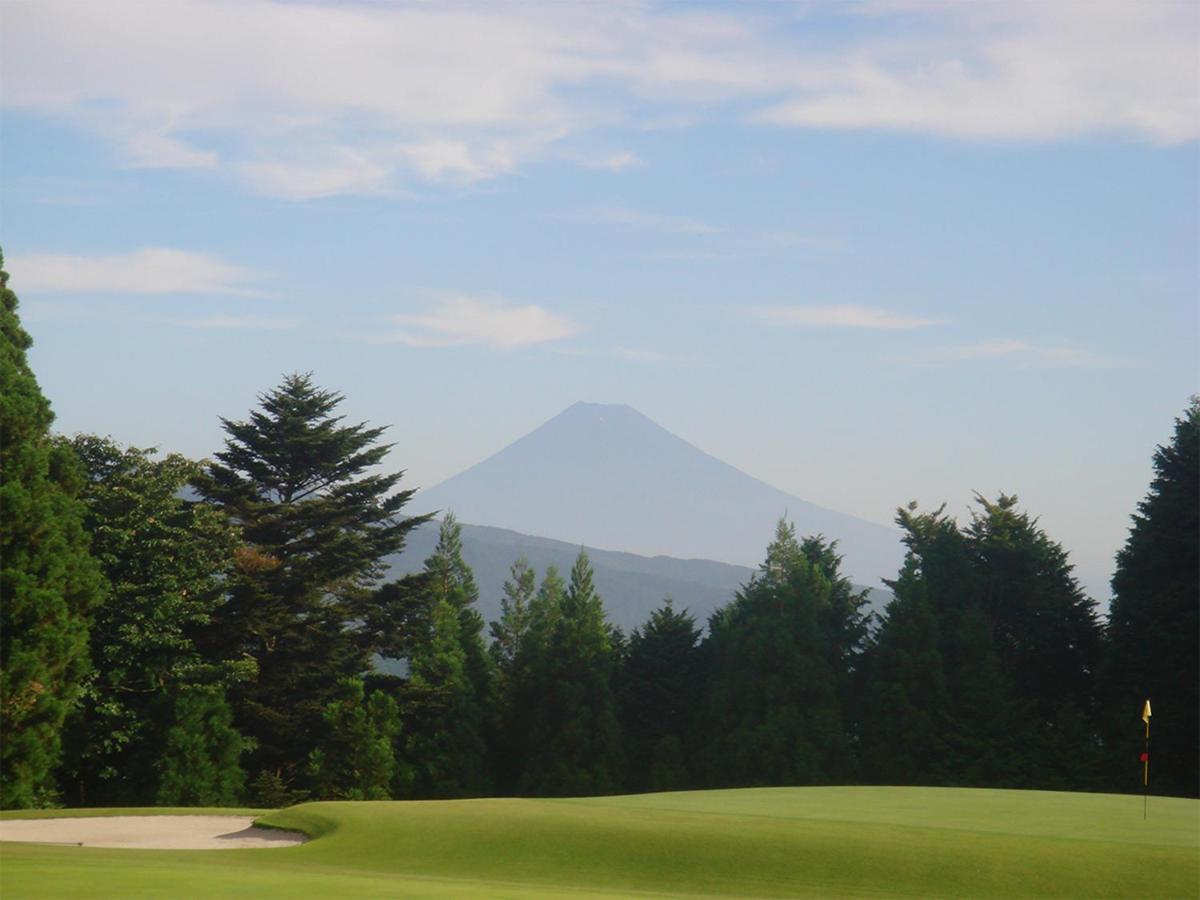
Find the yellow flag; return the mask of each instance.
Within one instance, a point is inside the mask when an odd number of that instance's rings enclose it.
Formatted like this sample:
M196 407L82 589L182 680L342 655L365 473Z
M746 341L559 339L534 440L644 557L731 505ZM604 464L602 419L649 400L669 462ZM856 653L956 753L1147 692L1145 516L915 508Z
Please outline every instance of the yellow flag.
M1151 716L1151 706L1148 698L1145 702L1143 712L1141 718L1148 726Z

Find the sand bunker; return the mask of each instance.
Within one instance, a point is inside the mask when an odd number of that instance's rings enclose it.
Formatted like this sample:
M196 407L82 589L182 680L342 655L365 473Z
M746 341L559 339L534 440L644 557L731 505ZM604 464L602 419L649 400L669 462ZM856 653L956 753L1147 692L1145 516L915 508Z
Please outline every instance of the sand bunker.
M253 816L164 815L160 816L127 816L22 820L0 820L0 841L15 841L78 845L91 847L157 849L227 849L285 847L303 843L308 837L298 832L253 827Z

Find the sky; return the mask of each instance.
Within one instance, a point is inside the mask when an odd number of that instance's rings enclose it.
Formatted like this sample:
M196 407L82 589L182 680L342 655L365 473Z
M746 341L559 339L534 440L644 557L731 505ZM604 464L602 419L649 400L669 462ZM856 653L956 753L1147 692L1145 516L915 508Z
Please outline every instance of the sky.
M785 491L884 524L910 499L967 520L974 494L1012 493L1069 552L1083 586L1101 602L1133 512L1152 478L1151 458L1200 382L1200 4L1182 2L865 0L857 3L273 2L266 0L0 0L0 245L34 345L29 358L64 433L89 432L203 458L222 447L221 417L240 419L287 373L312 371L317 384L343 393L349 419L391 425L389 468L404 468L407 487L430 487L493 453L576 401L627 403L700 448Z

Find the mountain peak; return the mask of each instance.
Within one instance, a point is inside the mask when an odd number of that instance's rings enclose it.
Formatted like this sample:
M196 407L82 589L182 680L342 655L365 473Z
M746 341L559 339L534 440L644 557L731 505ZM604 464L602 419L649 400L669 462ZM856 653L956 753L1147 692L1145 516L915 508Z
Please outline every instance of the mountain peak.
M754 566L761 560L780 516L787 513L801 535L819 534L838 540L847 573L868 586L895 575L903 556L897 531L823 508L778 490L701 451L630 406L579 401L482 462L414 497L413 512L453 509L461 522L492 526L598 548L681 558L702 558Z

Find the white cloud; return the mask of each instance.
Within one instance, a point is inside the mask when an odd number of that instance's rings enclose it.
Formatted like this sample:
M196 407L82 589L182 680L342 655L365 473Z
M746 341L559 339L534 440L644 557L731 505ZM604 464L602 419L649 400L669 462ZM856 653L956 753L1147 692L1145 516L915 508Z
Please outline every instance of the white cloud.
M402 328L398 331L373 337L372 341L401 343L413 347L447 347L469 345L482 345L500 348L517 348L553 342L574 336L582 330L579 325L538 305L511 306L496 298L449 294L441 296L431 310L423 314L391 316L391 321Z
M874 3L689 7L627 0L603 4L275 2L271 0L108 0L104 3L40 0L7 4L0 48L3 106L66 120L115 142L131 166L228 167L266 192L299 199L339 193L386 193L405 180L476 181L509 173L532 161L552 157L618 170L637 164L634 150L596 157L579 149L605 142L602 131L618 126L625 134L674 122L686 127L739 115L778 126L828 129L885 128L970 139L1052 139L1114 130L1166 145L1200 137L1200 69L1197 15L1189 2L1044 2L913 0Z
M890 357L892 362L916 365L933 365L972 361L1005 359L1026 367L1067 368L1102 368L1120 365L1117 360L1083 349L1060 345L1037 344L1029 341L1010 339L996 339L978 343L929 349L915 354Z
M128 167L133 168L214 168L218 161L218 154L211 151L200 150L189 146L181 140L163 134L139 133L131 136L126 142L126 148L129 158Z
M681 216L660 214L621 206L601 206L582 211L578 217L581 221L598 224L618 225L649 229L672 234L700 236L709 236L721 233L721 229L708 223L695 219Z
M972 139L1056 139L1100 131L1124 131L1155 143L1172 144L1200 138L1200 56L1195 51L1200 20L1190 2L1095 0L1088 2L1045 2L901 0L867 5L860 10L874 17L889 16L906 29L902 38L855 40L842 64L834 64L782 100L755 114L758 121L780 125L836 129L885 128Z
M633 151L619 151L607 154L581 157L580 162L588 168L617 172L639 167L643 165L643 161Z
M764 306L753 309L751 313L755 318L778 326L807 327L830 327L891 330L919 328L946 323L942 319L922 317L886 310L849 305L830 305L826 306Z
M14 255L11 265L14 289L34 292L156 294L199 293L256 296L262 293L249 286L262 277L261 273L229 263L213 255L158 247L145 247L129 253L104 256L89 256L66 254L42 254Z

